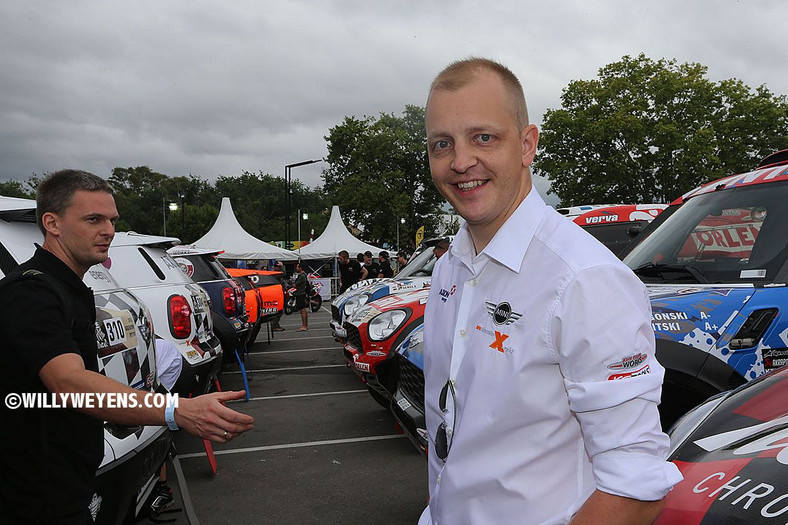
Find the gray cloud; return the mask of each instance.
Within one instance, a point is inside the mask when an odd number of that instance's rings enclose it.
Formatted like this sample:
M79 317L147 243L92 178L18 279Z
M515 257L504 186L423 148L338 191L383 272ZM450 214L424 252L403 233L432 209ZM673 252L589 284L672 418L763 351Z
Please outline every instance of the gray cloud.
M107 175L113 167L145 164L170 175L194 174L207 178L239 174L244 170L281 174L285 164L326 155L325 135L347 115L359 116L402 111L406 104L423 104L431 77L450 60L471 55L490 56L506 63L524 80L533 121L539 123L546 108L558 107L561 90L573 79L593 77L599 68L630 53L704 63L715 81L736 76L752 87L764 84L776 93L788 93L788 72L783 68L785 48L779 21L787 19L788 5L778 1L726 2L669 0L657 3L575 1L556 3L510 0L492 3L441 0L434 2L302 1L274 2L139 1L134 3L110 1L31 2L12 0L0 4L0 115L0 179L18 179L70 165ZM295 169L294 176L310 185L320 184L320 164ZM544 192L544 180L536 184Z

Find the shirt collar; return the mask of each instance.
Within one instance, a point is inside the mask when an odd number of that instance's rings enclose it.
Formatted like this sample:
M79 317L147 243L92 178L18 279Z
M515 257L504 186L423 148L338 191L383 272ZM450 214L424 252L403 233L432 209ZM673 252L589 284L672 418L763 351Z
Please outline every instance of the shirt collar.
M490 242L478 256L483 255L498 262L513 271L519 273L526 251L545 212L546 204L533 186L528 194L512 214L496 233ZM467 222L463 224L451 244L448 256L457 257L467 266L471 268L476 257L473 242L469 232Z
M33 258L39 261L43 269L44 273L48 273L62 282L82 292L92 293L90 289L68 265L54 254L38 246Z

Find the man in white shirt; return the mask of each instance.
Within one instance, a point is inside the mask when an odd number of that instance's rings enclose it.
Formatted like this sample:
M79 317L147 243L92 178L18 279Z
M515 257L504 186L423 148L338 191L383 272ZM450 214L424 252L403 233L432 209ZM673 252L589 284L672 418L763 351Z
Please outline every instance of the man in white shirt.
M450 65L433 81L427 105L426 124L430 168L435 185L465 220L448 253L436 263L425 318L425 410L430 443L428 451L430 502L419 524L507 523L544 524L644 524L653 522L661 511L664 495L682 478L676 466L665 461L670 443L661 429L657 410L664 370L655 359L648 297L644 286L609 250L544 203L532 186L530 168L538 142L537 127L529 125L524 95L519 81L507 68L486 59L468 59Z

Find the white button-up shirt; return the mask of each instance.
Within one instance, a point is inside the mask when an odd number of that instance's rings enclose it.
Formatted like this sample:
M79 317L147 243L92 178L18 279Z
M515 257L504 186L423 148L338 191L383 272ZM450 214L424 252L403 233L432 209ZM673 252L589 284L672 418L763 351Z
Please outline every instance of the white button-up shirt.
M428 455L430 502L419 524L566 524L595 489L640 500L659 500L682 478L676 466L666 461L670 441L661 429L657 410L664 370L654 358L654 336L650 324L650 304L645 287L623 263L582 229L547 206L533 189L481 253L476 255L467 227L463 226L445 256L436 264L425 314L425 410L430 443ZM436 456L434 442L440 424L445 423L450 447L445 463ZM447 395L445 411L439 409L439 395L449 379L453 381L455 395Z

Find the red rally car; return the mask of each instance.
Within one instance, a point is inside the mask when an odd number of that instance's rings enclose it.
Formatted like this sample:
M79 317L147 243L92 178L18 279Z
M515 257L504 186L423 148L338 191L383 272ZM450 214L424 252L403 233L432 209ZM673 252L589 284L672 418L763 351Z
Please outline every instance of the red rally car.
M421 289L392 294L372 302L357 310L343 323L348 336L343 351L347 366L351 368L367 386L373 398L385 408L390 408L391 389L380 383L377 374L379 366L387 366L386 359L390 350L394 348L415 328L423 324L424 311L430 287Z

